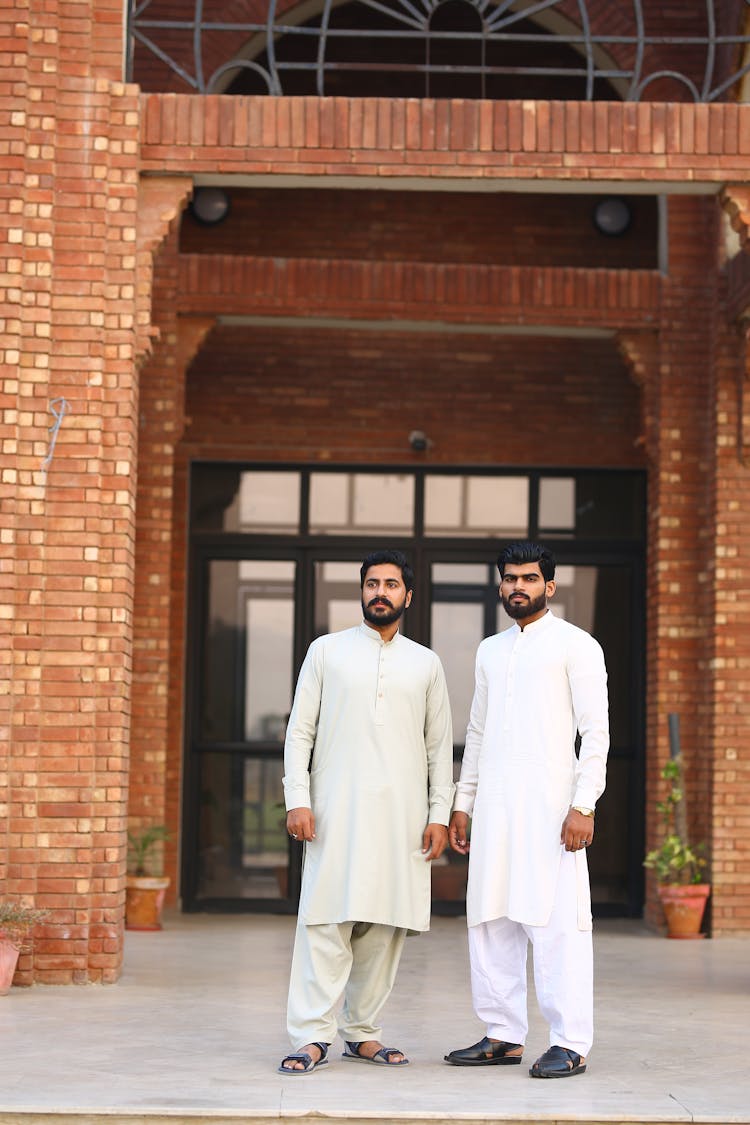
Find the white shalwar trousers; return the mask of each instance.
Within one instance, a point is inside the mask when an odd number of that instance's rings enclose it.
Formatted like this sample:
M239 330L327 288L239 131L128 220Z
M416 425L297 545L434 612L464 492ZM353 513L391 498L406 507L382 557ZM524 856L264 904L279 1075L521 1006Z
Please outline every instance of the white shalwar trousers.
M338 1031L344 1040L362 1042L380 1038L381 1029L377 1024L378 1017L393 988L407 930L374 923L348 922L308 926L298 921L291 969L287 1013L288 1032L294 1051L311 1042L333 1043ZM343 1007L337 1019L336 1007L343 993Z
M487 1037L525 1045L528 1029L526 952L530 941L533 947L534 984L539 1008L550 1029L549 1045L559 1045L587 1057L593 1041L593 946L591 929L580 929L578 922L575 854L565 852L562 857L555 901L547 926L529 926L502 916L468 929L473 1003L476 1014L487 1026Z

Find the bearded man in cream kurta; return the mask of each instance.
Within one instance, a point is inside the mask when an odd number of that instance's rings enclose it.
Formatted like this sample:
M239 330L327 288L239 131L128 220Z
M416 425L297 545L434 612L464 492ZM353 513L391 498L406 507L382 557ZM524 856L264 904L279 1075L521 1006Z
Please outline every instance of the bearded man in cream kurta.
M444 1057L454 1065L520 1064L527 1031L526 962L528 942L532 942L536 996L550 1030L550 1046L529 1070L533 1078L557 1078L583 1073L593 1038L593 967L591 902L585 849L593 841L595 804L604 789L609 737L606 669L601 647L589 634L553 614L546 606L555 591L555 562L549 550L527 542L509 545L498 558L502 604L516 624L481 643L477 652L474 693L459 784L449 831L451 846L463 855L470 851L466 828L472 816L467 905L473 1001L476 1013L486 1026L486 1037L470 1047L454 1050ZM578 757L575 752L576 733L581 734Z
M412 598L413 573L400 551L375 551L361 567L363 623L358 627L320 637L311 644L300 673L286 736L284 789L289 835L305 842L302 885L289 991L287 1023L294 1052L282 1061L279 1072L292 1075L307 1074L326 1063L329 1046L339 1030L345 1042L344 1058L384 1066L403 1066L409 1061L399 1049L382 1046L377 1018L393 986L406 934L428 930L430 915L430 863L447 847L447 828L453 795L451 715L444 672L436 653L400 635L397 623ZM338 1019L335 1008L343 992L344 1002Z

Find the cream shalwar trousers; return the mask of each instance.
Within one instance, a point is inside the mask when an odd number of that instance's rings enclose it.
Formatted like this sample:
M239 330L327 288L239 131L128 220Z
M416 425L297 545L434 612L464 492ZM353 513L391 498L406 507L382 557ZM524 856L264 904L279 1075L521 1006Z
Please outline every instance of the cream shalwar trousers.
M374 923L354 922L335 923L310 926L297 922L290 978L287 1013L288 1032L294 1051L311 1042L333 1043L338 1031L344 1040L362 1042L380 1038L381 1029L377 1024L378 1016L393 988L407 930ZM337 1020L335 1008L343 992L343 1007Z
M476 1014L487 1026L487 1037L525 1045L528 1030L526 961L529 940L533 947L534 984L539 1008L550 1029L549 1046L558 1045L572 1050L584 1057L588 1055L593 1041L593 954L592 931L579 929L578 922L575 854L564 852L553 909L547 926L532 926L514 922L505 916L468 928L473 1002Z

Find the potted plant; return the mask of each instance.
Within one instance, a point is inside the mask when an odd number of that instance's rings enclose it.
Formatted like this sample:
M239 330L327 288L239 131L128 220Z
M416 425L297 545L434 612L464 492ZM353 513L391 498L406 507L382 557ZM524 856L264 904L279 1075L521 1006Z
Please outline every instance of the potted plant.
M168 829L163 825L153 825L128 832L128 872L126 880L126 901L125 924L128 930L162 930L161 914L166 892L171 879L163 874L162 868L163 858L162 844L168 837Z
M662 903L667 924L667 936L671 938L702 938L701 925L710 888L709 884L703 881L703 872L706 866L703 844L692 846L687 836L686 815L681 773L681 756L677 755L668 760L660 774L669 785L667 797L656 805L662 819L664 837L660 846L648 852L644 860L644 867L654 870L657 880L657 892Z
M33 908L19 903L4 901L0 903L0 995L6 995L10 990L20 953L27 948L35 926L46 919L50 913L46 910Z

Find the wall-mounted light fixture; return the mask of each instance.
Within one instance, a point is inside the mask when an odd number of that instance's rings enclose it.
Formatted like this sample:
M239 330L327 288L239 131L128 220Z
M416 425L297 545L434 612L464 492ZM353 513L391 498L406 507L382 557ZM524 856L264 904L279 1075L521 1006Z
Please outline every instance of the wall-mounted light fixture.
M222 187L201 187L196 189L189 206L194 218L203 225L215 225L221 222L226 218L230 208L230 202L228 194Z
M414 452L424 452L433 444L428 438L424 431L418 430L413 430L409 435L409 444Z
M605 236L616 237L625 233L631 224L632 214L629 204L623 199L619 197L609 197L599 201L594 208L593 221L597 230Z

